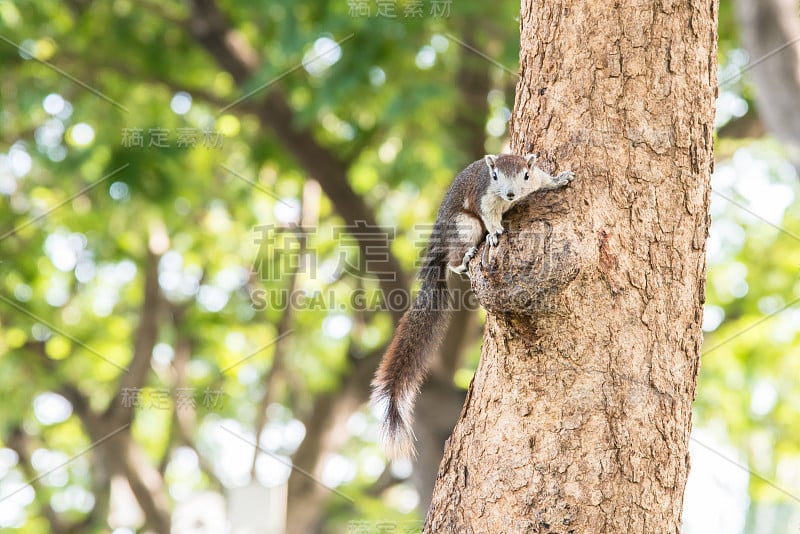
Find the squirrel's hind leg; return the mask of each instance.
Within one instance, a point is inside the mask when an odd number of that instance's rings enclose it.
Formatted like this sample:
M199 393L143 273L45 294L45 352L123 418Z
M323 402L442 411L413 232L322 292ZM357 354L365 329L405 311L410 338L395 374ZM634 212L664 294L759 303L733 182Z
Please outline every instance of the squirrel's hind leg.
M452 239L448 243L449 252L448 257L448 268L457 273L463 273L467 270L469 261L477 254L477 246L482 240L484 231L480 220L465 213L461 213L455 217L455 226Z
M467 271L469 261L474 258L478 251L477 247L473 246L465 253L461 262L458 266L453 266L452 264L448 264L448 266L452 271L456 273L461 274Z

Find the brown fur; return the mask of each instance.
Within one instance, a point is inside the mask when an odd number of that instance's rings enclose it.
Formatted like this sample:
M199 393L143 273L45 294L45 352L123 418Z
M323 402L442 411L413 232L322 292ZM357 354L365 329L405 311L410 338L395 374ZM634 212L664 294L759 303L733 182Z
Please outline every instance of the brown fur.
M394 337L373 380L372 402L382 410L383 424L381 437L385 451L391 458L406 458L415 456L413 429L413 405L427 371L427 356L438 348L445 333L449 318L446 277L448 267L457 272L464 272L468 262L485 236L489 245L497 244L497 236L503 231L500 218L515 203L537 189L547 189L563 186L571 180L573 174L568 171L554 178L533 166L534 156L499 155L488 156L471 164L456 176L439 209L423 267L420 273L421 283L420 291L412 306L400 320ZM498 179L493 178L492 171L497 171Z

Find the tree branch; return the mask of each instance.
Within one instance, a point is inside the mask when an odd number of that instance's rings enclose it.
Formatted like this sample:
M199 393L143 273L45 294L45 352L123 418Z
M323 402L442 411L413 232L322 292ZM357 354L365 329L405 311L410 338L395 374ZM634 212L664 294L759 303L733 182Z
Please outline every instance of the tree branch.
M94 416L90 409L90 402L87 396L82 393L75 385L65 382L60 388L59 393L71 403L74 413L81 419Z
M373 497L380 497L382 493L400 483L404 480L396 477L392 472L390 464L387 464L378 479L370 486L366 490L366 494Z
M139 313L139 322L134 341L133 356L126 372L121 375L116 398L120 398L126 389L140 388L145 385L150 369L153 349L156 343L158 334L158 312L159 304L158 265L160 257L147 249L144 278L143 300ZM104 416L109 419L114 421L117 426L131 422L135 411L124 407L113 399Z
M795 149L795 163L800 162L800 109L797 105L797 96L800 92L800 21L795 0L737 0L737 9L743 43L750 54L751 62L749 70L757 89L756 98L760 115L769 131Z
M219 9L214 0L189 0L191 13L186 25L189 31L195 38L212 56L220 66L230 73L237 85L242 85L252 74L258 64L258 58L257 54L242 37L231 28L226 18Z
M320 395L315 399L313 408L303 422L306 429L306 436L292 458L294 466L308 473L319 474L320 460L329 451L337 450L345 442L347 435L341 431L350 415L368 398L371 379L377 367L384 348L379 349L363 357L353 354L353 347L347 359L356 362L348 375L343 378L341 385L336 391ZM289 480L288 495L287 534L301 534L312 532L319 520L325 500L330 496L330 491L313 480L302 476L291 476Z
M65 534L70 530L64 522L53 509L46 498L42 499L42 494L43 490L38 479L39 474L32 468L28 446L28 437L24 430L20 427L16 427L11 433L5 444L17 453L19 460L19 464L26 477L31 480L30 484L34 490L39 506L41 507L42 513L47 520L53 533L58 534Z
M130 438L130 434L126 433L125 438L126 442L121 455L125 475L130 487L145 515L147 524L157 532L169 532L171 520L169 503L163 478L146 456L140 446Z
M21 427L17 427L12 430L6 443L8 447L15 451L19 458L19 463L26 477L31 480L30 484L33 488L41 506L42 513L50 525L52 532L56 534L78 534L86 531L99 520L104 509L96 504L86 516L76 522L68 522L55 511L46 499L41 499L44 489L39 482L39 473L33 469L30 456L30 440L28 435ZM102 492L108 493L107 486ZM102 499L99 494L97 500Z
M197 455L200 468L216 488L222 488L222 484L217 477L211 464L196 447L196 410L180 409L176 408L173 413L173 427L181 443L194 449ZM186 370L191 358L193 342L191 338L186 335L180 334L175 344L175 354L173 362L174 375L173 392L178 389L187 388ZM176 331L181 332L183 323L184 313L181 308L173 306L173 323ZM177 394L173 394L173 398L177 398Z
M288 338L287 334L294 318L293 308L288 301L277 326L277 336L279 340L276 344L271 366L263 381L265 389L258 408L255 431L257 441L267 422L266 411L269 405L276 400L275 390L279 382L286 375L285 349ZM319 217L319 183L308 179L304 185L301 209L301 228L313 228L317 226ZM289 278L287 285L288 293L292 294L297 288L298 273L306 261L307 245L307 238L301 230L295 233L300 247L295 253L299 259L296 268L292 269L287 273ZM251 476L255 479L257 461L260 453L257 449L254 455L251 470Z
M763 122L756 112L751 109L746 114L741 117L735 118L728 122L717 131L718 138L750 139L761 137L766 134Z

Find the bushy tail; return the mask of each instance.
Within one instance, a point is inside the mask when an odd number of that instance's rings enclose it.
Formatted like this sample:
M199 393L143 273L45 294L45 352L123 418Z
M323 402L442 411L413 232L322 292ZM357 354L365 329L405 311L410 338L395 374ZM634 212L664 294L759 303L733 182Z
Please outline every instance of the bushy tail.
M428 356L438 348L446 331L449 315L447 308L447 290L444 251L437 247L430 247L426 264L421 273L422 283L420 291L413 304L399 321L395 335L384 357L373 381L372 403L381 410L382 421L381 438L383 449L390 458L413 458L416 454L412 425L414 404L427 370Z

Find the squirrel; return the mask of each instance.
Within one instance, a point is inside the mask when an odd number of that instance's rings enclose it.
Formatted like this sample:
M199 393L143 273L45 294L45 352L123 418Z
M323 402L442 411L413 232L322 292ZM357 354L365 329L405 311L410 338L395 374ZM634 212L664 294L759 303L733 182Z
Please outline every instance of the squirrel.
M447 305L447 270L460 274L467 271L469 261L477 254L479 244L485 239L487 247L495 247L504 230L501 218L510 208L533 192L563 187L575 177L573 171L565 171L553 177L535 166L536 156L532 154L525 156L503 154L489 155L469 165L455 177L439 209L419 276L421 285L418 295L399 322L394 337L385 354L373 380L371 401L382 416L381 440L384 451L393 459L416 457L412 427L414 403L427 371L427 356L438 348L444 336L449 320Z

